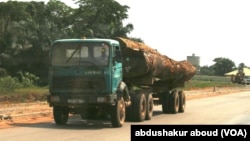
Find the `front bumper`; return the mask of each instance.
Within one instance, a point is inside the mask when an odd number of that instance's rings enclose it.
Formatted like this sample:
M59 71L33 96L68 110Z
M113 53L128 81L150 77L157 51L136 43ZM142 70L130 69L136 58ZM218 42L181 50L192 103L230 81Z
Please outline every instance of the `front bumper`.
M59 105L69 106L72 105L78 105L95 104L108 104L112 105L116 103L117 99L117 95L116 94L102 95L58 95L60 94L56 95L54 94L52 95L48 95L47 98L47 102L48 102L50 106Z

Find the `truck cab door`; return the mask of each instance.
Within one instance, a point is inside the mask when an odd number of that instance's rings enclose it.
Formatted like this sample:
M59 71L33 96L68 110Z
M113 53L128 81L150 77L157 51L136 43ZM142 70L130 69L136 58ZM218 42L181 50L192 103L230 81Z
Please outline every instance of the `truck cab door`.
M112 85L113 83L112 88L114 93L117 89L118 84L122 81L122 76L123 78L122 71L122 57L120 47L117 45L113 45L113 49L114 55L112 63L113 67L112 66L113 75L112 80L113 78L112 82L113 80Z

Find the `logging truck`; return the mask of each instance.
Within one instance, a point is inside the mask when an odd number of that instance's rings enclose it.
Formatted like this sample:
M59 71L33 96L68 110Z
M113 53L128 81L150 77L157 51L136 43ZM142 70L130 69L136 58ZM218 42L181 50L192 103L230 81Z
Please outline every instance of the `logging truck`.
M71 114L78 114L83 119L90 119L107 118L110 122L112 127L122 127L126 121L133 121L140 122L151 119L153 115L154 105L162 105L162 113L184 113L186 104L186 97L183 89L185 82L192 78L196 72L196 68L190 63L186 61L176 61L166 56L161 54L154 49L142 43L137 42L124 38L118 37L113 39L62 39L54 41L51 47L50 53L49 80L49 94L47 98L48 105L53 108L53 116L56 124L66 124Z

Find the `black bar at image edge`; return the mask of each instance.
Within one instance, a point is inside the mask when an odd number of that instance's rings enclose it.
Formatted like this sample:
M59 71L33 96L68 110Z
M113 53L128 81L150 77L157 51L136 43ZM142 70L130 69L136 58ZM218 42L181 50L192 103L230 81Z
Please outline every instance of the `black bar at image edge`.
M250 141L250 125L131 125L131 141L137 141L143 138L146 138L157 139L157 141L165 141L168 139L175 139L180 138L185 139L189 138L193 141L204 139L211 139L214 141L228 141L234 139L232 140L243 141Z

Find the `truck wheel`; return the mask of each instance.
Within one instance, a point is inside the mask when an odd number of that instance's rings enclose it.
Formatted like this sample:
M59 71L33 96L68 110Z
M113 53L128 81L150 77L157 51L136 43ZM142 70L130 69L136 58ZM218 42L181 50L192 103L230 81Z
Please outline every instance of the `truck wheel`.
M68 108L59 106L54 106L53 109L53 114L55 123L61 125L66 124L68 120L69 114Z
M162 112L165 113L169 113L170 112L170 108L169 101L170 93L168 92L166 93L162 93L160 98L162 107Z
M179 109L179 96L177 92L178 91L174 91L171 93L170 100L170 112L174 114L178 113Z
M154 104L152 94L146 94L146 115L145 119L148 120L150 120L152 118L153 112L153 108Z
M145 120L146 114L146 99L145 95L140 93L141 94L136 94L135 96L133 108L134 112L133 117L134 120L140 122Z
M113 105L111 108L111 122L113 127L122 127L125 121L125 103L123 98L119 99L116 103L114 107Z
M186 103L186 96L184 92L182 91L180 91L178 92L179 96L179 108L178 112L181 113L183 113L185 111Z

